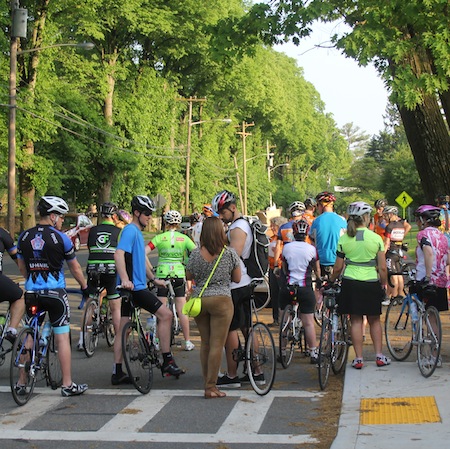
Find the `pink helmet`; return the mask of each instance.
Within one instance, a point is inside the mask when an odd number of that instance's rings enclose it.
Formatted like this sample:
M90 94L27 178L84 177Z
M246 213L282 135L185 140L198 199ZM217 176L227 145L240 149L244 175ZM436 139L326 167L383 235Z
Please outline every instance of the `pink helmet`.
M440 213L440 208L432 205L421 205L414 213L415 216L424 218L426 222L434 220L439 219Z

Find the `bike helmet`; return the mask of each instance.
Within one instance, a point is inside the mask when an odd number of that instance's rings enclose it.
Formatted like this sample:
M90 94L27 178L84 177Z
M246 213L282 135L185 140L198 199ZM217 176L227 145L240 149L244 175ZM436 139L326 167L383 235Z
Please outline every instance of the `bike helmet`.
M207 217L209 217L213 215L214 214L214 210L213 212L211 204L204 204L202 210L203 214Z
M132 216L127 211L123 210L117 210L117 212L116 213L118 218L122 221L128 224L131 223L132 219Z
M212 208L215 212L219 212L222 209L230 205L231 204L235 204L236 202L236 198L234 194L226 190L224 190L215 195L215 196L212 201Z
M153 212L157 209L156 208L153 201L147 196L141 195L136 195L138 196L134 196L131 202L131 207L132 211L136 210L140 212L144 212L146 211Z
M337 200L336 199L335 195L329 192L325 191L323 191L316 196L316 201L319 203L333 203Z
M304 203L300 201L295 201L289 205L288 209L291 214L295 211L305 211L306 208Z
M198 212L194 212L190 217L190 223L196 223L200 221L201 220L201 216Z
M383 214L391 214L398 215L398 208L396 206L392 206L388 205L389 206L385 206L383 210Z
M441 194L436 196L436 200L437 204L442 205L446 204L450 202L450 198L449 195L448 195Z
M423 221L428 222L436 220L439 220L440 214L440 208L435 206L429 205L421 205L414 213L415 217L420 217Z
M292 226L293 234L308 234L309 229L309 225L307 221L303 220L299 220L292 223Z
M349 216L362 216L372 211L372 207L368 204L362 201L358 201L350 204L349 205L347 209L347 212Z
M179 211L174 210L170 210L164 214L164 221L168 224L180 224L182 221L182 216Z
M311 198L307 198L304 202L305 207L315 207L317 204L317 202L315 198L309 197Z
M379 208L383 208L388 205L387 200L383 199L379 199L374 202L374 205L377 210Z
M49 215L52 213L63 215L68 214L69 208L65 200L59 197L53 196L43 196L40 200L38 204L37 209L41 216Z
M100 210L101 215L108 216L110 216L116 213L117 213L117 207L114 203L108 202L106 202L101 205Z

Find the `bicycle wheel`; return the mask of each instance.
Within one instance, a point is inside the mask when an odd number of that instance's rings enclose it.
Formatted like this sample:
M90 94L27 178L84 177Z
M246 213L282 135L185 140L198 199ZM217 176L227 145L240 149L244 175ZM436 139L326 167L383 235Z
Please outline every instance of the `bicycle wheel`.
M409 311L409 300L406 299L400 304L395 301L391 301L386 311L385 324L385 334L387 346L390 353L393 358L398 361L406 360L410 354L412 350L413 331Z
M292 305L287 305L283 312L282 317L280 322L279 341L279 359L282 365L285 370L289 366L293 358L295 348L294 333L294 314Z
M87 301L85 311L83 318L82 328L83 340L83 345L84 351L87 357L92 357L96 348L98 344L100 328L99 303L97 298L89 298Z
M417 357L419 367L421 374L425 377L431 376L435 370L439 359L440 354L442 330L441 327L441 323L438 310L435 307L431 306L420 316L421 323L418 323L421 335L418 336Z
M48 344L46 357L47 367L47 383L54 391L62 385L62 374L61 367L58 354L58 347L56 342L54 333L52 332L50 339Z
M334 374L339 374L342 370L346 363L348 355L348 321L347 315L340 315L338 329L334 336L334 341L332 353L331 364L332 369Z
M112 312L110 307L110 303L108 300L108 305L106 317L104 323L104 332L106 339L107 344L110 348L114 345L115 337L115 333L112 316Z
M322 320L323 302L323 298L318 301L316 295L316 303L314 313L314 319L316 323L319 327L322 327Z
M136 322L130 321L125 324L122 333L122 352L128 374L133 384L138 391L143 394L147 394L151 390L153 379L153 371L148 349L148 344L143 334L139 332Z
M37 345L34 339L34 330L30 328L23 328L18 334L12 348L12 352L10 366L10 384L12 395L16 403L20 406L25 405L31 397L37 380L36 373L31 371L31 360L33 352L33 344L35 353L37 355Z
M318 370L319 384L321 389L323 390L326 388L328 381L331 364L331 354L332 346L331 348L332 337L331 333L332 331L330 318L329 314L323 314L322 320L322 324L319 347L318 366Z
M251 386L258 395L266 395L271 389L275 380L276 362L275 344L271 332L265 324L257 322L250 330L246 344L246 366Z
M0 365L1 367L4 363L6 358L6 354L11 351L7 349L10 342L6 342L4 338L6 333L6 331L9 325L9 312L7 315L3 314L0 314L0 319L3 324L0 324Z

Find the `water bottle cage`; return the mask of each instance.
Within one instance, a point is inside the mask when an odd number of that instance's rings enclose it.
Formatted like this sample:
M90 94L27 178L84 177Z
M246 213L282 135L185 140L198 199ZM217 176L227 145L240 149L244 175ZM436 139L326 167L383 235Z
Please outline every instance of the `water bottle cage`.
M326 308L331 310L334 309L334 308L336 304L336 300L334 296L326 296L324 299L324 303L326 307Z

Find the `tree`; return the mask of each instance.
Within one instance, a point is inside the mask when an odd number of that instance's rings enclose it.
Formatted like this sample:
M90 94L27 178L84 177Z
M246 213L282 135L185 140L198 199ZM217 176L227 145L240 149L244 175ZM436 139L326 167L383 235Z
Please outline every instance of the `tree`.
M292 0L281 0L267 4L256 4L245 19L241 20L241 27L251 34L257 34L264 40L271 43L292 37L295 43L310 32L310 24L316 20L331 21L342 20L350 27L350 31L333 36L332 40L346 55L355 59L362 65L373 62L392 92L391 99L398 106L409 144L413 154L427 200L432 201L438 192L450 192L450 179L448 175L450 168L450 137L449 133L450 117L450 80L448 63L450 59L449 12L447 0L413 0L406 3L402 0L375 3L370 0L360 0L356 3L343 0L314 0L310 2L299 2Z

